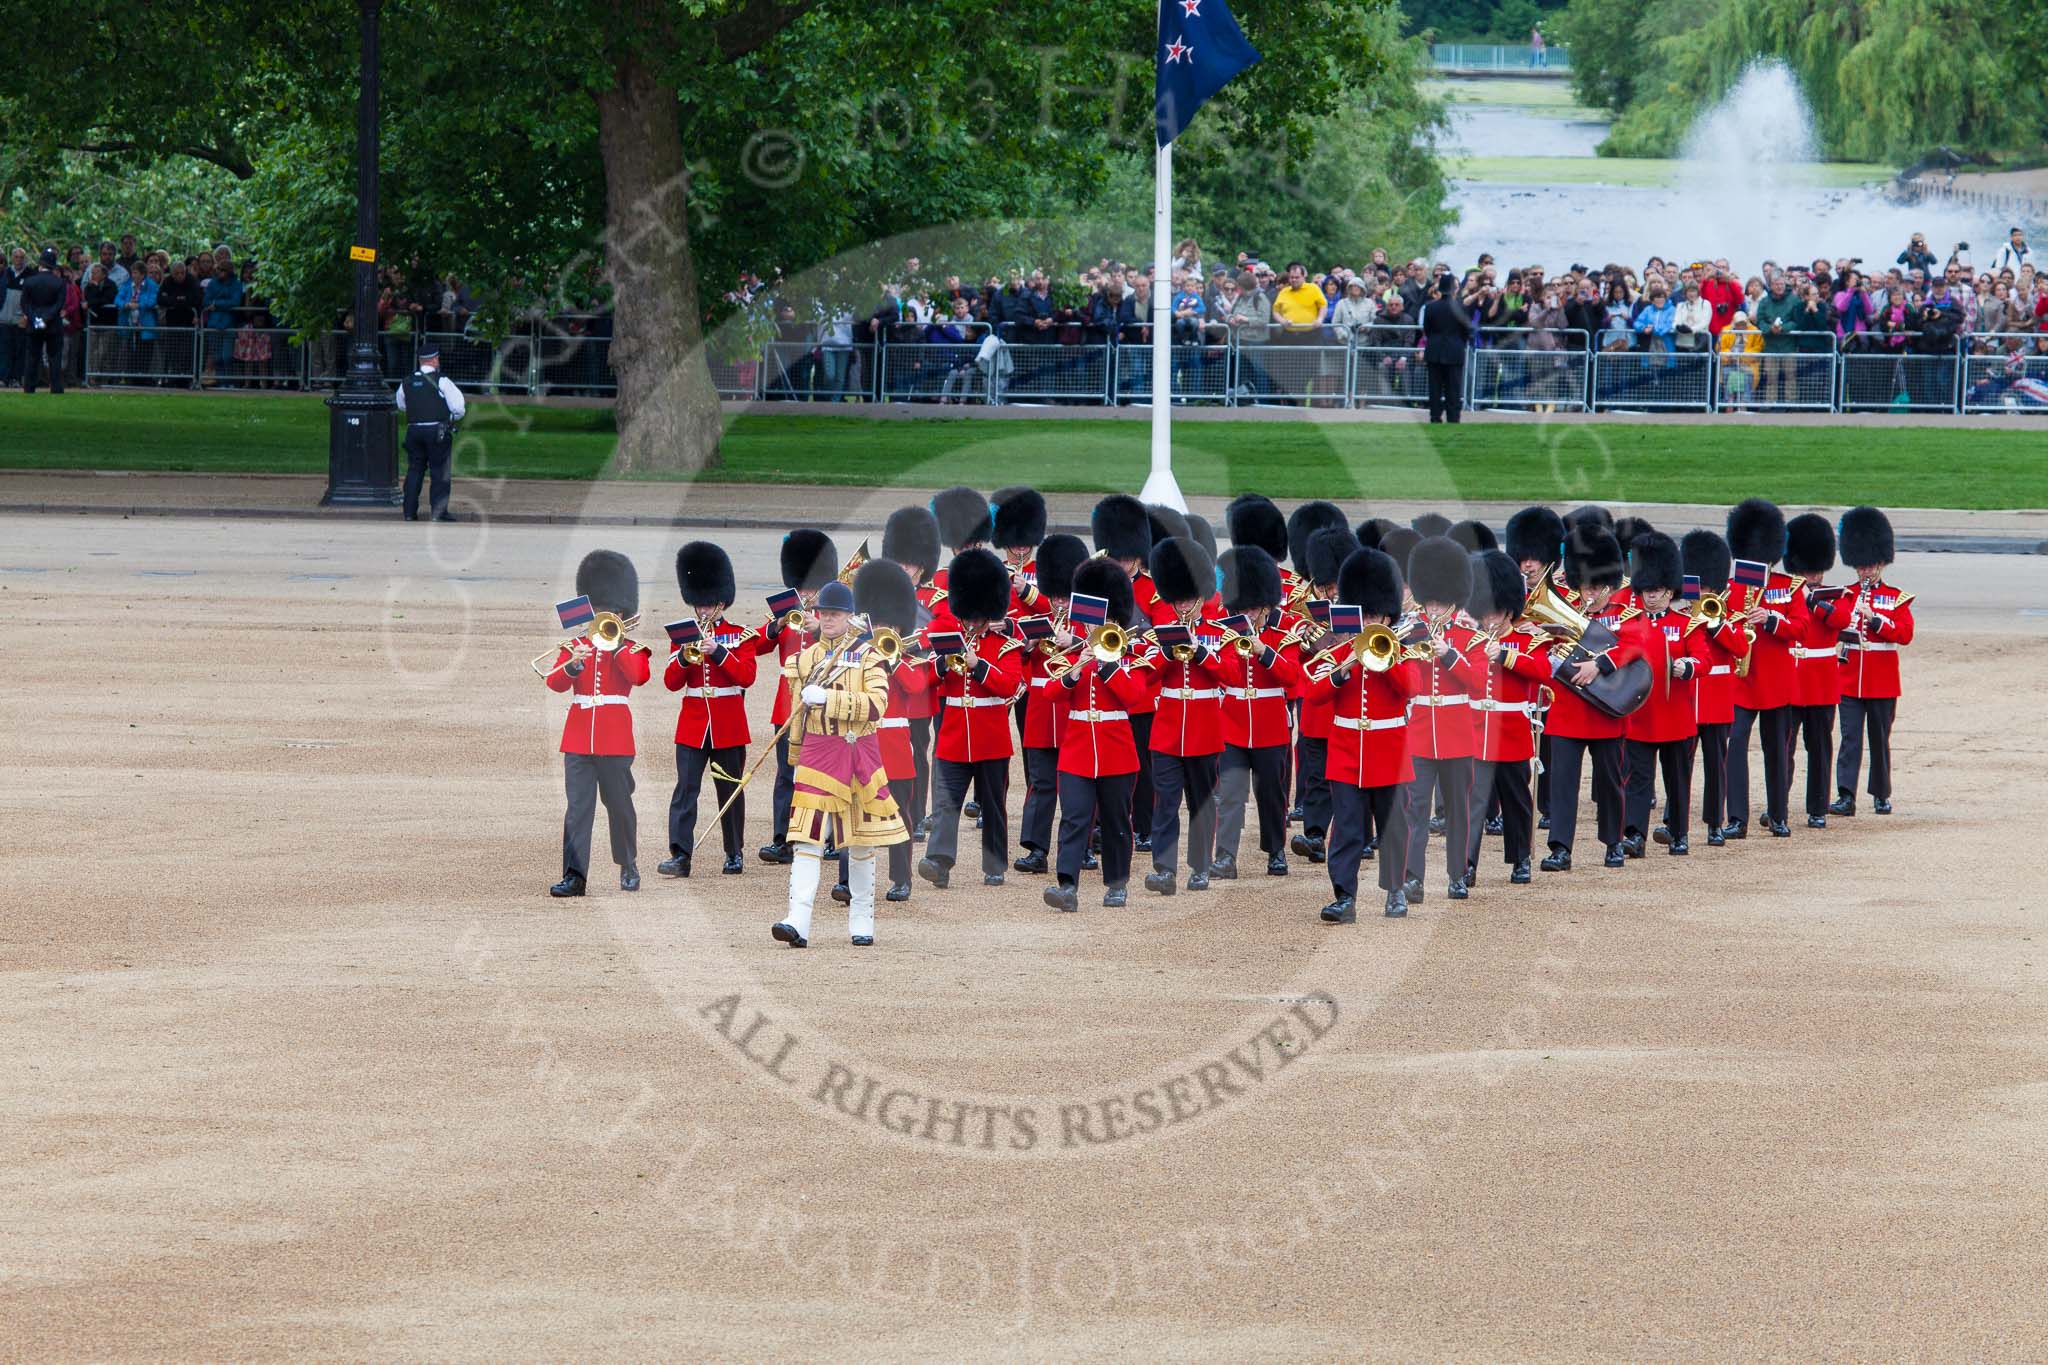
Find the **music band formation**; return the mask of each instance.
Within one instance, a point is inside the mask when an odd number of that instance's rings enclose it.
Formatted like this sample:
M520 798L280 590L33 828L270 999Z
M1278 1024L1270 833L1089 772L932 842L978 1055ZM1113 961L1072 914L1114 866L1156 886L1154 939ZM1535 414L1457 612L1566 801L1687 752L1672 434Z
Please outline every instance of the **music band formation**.
M1327 923L1355 923L1361 865L1371 861L1385 916L1423 900L1433 846L1444 895L1463 901L1479 880L1486 836L1497 836L1507 884L1573 868L1583 778L1590 783L1603 866L1692 850L1694 768L1700 769L1699 819L1710 847L1749 836L1752 733L1765 778L1759 832L1789 838L1792 771L1804 749L1806 826L1855 813L1865 751L1872 811L1891 813L1891 736L1900 688L1898 650L1913 640L1911 597L1885 581L1895 542L1884 512L1859 506L1834 523L1753 498L1729 510L1725 529L1672 536L1599 507L1522 509L1498 536L1480 521L1351 522L1335 504L1311 500L1288 514L1257 493L1229 504L1223 553L1206 520L1112 494L1093 508L1090 542L1048 529L1044 497L1021 486L985 495L959 487L890 514L873 558L866 540L846 562L824 532L793 529L780 545L781 582L759 625L735 621L736 578L728 553L704 540L680 547L676 576L690 615L669 624L663 686L680 695L665 876L693 875L703 779L711 776L724 875L742 874L745 788L771 758L773 838L758 857L790 868L789 904L772 937L806 947L827 858L855 946L874 943L878 853L887 856L887 903L952 886L964 818L979 830L981 885L1042 876L1047 906L1077 911L1085 874L1099 878L1104 907L1126 906L1136 858L1144 892L1169 897L1254 875L1290 876L1294 856L1328 873ZM626 557L602 549L585 557L561 619L578 633L534 665L571 702L562 737L567 798L559 897L585 894L595 805L602 798L623 890L638 890L629 692L652 681L655 655L636 641L639 577ZM778 672L770 742L753 760L745 699L771 655ZM1020 754L1025 797L1014 843L1006 805ZM1264 864L1238 860L1249 817ZM1839 557L1854 581L1825 585Z

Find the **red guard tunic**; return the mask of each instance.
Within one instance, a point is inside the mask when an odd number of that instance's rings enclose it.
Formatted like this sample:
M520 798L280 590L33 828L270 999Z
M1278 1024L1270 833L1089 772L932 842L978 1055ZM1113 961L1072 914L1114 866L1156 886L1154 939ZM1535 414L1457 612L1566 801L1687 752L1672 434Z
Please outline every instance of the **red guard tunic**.
M1021 656L1024 681L1028 692L1025 715L1021 731L1021 746L1028 749L1052 749L1057 747L1059 734L1064 722L1064 710L1067 693L1050 671L1060 656L1048 655L1037 641L1025 645Z
M1861 630L1845 630L1841 639L1842 655L1839 667L1839 689L1843 696L1870 699L1899 697L1901 691L1898 649L1913 642L1914 618L1909 604L1914 594L1905 594L1879 581L1868 596L1868 618ZM1849 611L1854 614L1856 594L1850 593Z
M877 724L878 743L886 772L891 782L915 782L916 762L911 742L909 726L912 715L930 715L930 671L915 665L897 667L891 671L887 705L883 718Z
M764 627L756 637L755 646L757 654L775 653L777 658L778 687L770 718L770 725L779 729L791 714L791 688L787 673L787 664L808 645L818 638L815 634L800 628L784 628L775 639L770 639L768 630Z
M1535 755L1529 712L1539 686L1552 685L1552 671L1548 655L1542 652L1534 631L1516 627L1502 637L1503 653L1499 663L1492 662L1481 648L1469 657L1484 661L1485 682L1470 693L1474 740L1473 755L1484 761L1506 763L1523 762Z
M1835 706L1840 700L1838 641L1854 610L1854 596L1846 592L1836 594L1831 602L1817 605L1809 590L1800 590L1807 612L1801 639L1793 648L1794 682L1792 704L1799 706Z
M667 690L683 692L674 743L687 748L718 748L743 747L751 741L745 705L745 690L756 681L758 651L755 632L722 619L715 624L706 643L725 649L723 658L715 661L708 655L700 665L682 664L679 652L672 654L662 677Z
M1627 738L1648 743L1666 743L1692 738L1697 732L1697 682L1706 665L1699 652L1706 648L1700 632L1686 633L1690 618L1684 613L1668 610L1660 614L1635 616L1622 628L1629 638L1635 641L1650 665L1651 685L1647 700L1624 721ZM1692 676L1682 679L1672 677L1672 661L1692 659Z
M1411 756L1441 759L1468 757L1473 753L1473 726L1469 709L1470 693L1484 690L1487 679L1483 643L1477 631L1451 623L1441 633L1453 651L1447 661L1437 658L1414 662L1422 682L1416 694L1410 699L1408 741Z
M1057 686L1067 693L1065 724L1060 738L1058 772L1093 778L1136 772L1139 768L1138 752L1129 719L1134 704L1152 693L1147 661L1126 656L1115 665L1106 678L1093 654L1084 650L1079 660Z
M963 763L1009 759L1013 753L1010 707L1023 687L1023 648L1017 641L990 633L983 635L970 650L971 656L988 663L985 681L943 667L937 658L914 666L928 673L928 684L942 707L934 754L941 760Z
M1732 724L1737 669L1752 647L1749 630L1737 617L1726 616L1718 626L1701 625L1691 631L1689 647L1701 664L1696 681L1696 724Z
M1305 674L1286 632L1269 624L1257 637L1262 650L1243 656L1233 647L1222 651L1222 738L1226 744L1245 749L1290 745L1292 739L1287 712L1287 701L1305 683ZM1318 707L1326 738L1331 704L1327 699Z
M622 639L615 651L596 649L588 636L579 641L592 649L580 673L572 677L564 670L572 656L568 647L561 648L545 681L550 690L571 694L571 707L566 717L559 751L566 754L621 756L636 754L628 694L633 687L646 684L651 676L651 660L648 651L629 639Z
M1735 704L1756 711L1791 705L1794 693L1793 658L1791 650L1803 642L1806 611L1803 594L1795 591L1794 580L1782 572L1770 572L1759 603L1769 613L1756 628L1747 676L1738 676L1735 685Z
M1151 730L1150 748L1155 752L1187 757L1221 753L1223 742L1220 691L1230 667L1218 650L1219 634L1198 635L1198 643L1206 647L1203 659L1181 663L1164 651L1157 653L1147 679L1155 688L1156 717Z
M1325 773L1327 781L1365 788L1404 784L1414 779L1407 743L1407 699L1425 684L1420 668L1412 661L1403 661L1380 673L1369 672L1361 665L1352 667L1341 681L1335 678L1335 665L1343 656L1321 658L1311 671L1311 697L1320 693L1333 699L1333 710Z
M1296 724L1300 735L1305 738L1326 740L1330 738L1335 699L1332 693L1314 686L1312 680L1313 673L1326 656L1317 652L1314 645L1305 641L1296 646L1295 654L1302 680L1292 694L1299 702ZM1339 654L1341 644L1327 652L1332 655ZM1330 638L1326 635L1318 639L1317 644L1326 642Z
M1608 715L1585 701L1560 681L1552 684L1553 700L1545 719L1545 731L1560 737L1583 739L1621 738L1625 732L1625 720ZM1616 646L1595 658L1608 660L1614 669L1643 656L1640 634L1624 630L1627 623L1640 617L1632 608L1614 609L1611 604L1594 619L1616 633Z
M899 714L895 709L896 702L892 691L891 714L907 720L928 719L937 712L937 700L928 685L916 694L905 694L903 701L903 709ZM936 619L943 606L945 595L943 590L928 583L916 590L917 599L930 618Z

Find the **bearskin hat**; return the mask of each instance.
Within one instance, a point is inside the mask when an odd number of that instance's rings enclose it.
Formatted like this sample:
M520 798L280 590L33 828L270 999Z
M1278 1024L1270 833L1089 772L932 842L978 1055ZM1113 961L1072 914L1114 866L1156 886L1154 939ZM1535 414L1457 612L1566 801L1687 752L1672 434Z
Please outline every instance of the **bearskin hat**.
M991 510L987 499L976 490L961 485L941 491L934 496L930 505L946 547L956 552L988 542L992 531Z
M1682 591L1684 571L1679 546L1669 535L1653 530L1643 530L1637 534L1627 551L1630 583L1639 593L1665 588L1675 594Z
M1447 536L1431 536L1421 539L1410 554L1408 576L1412 593L1418 602L1461 606L1471 594L1471 576L1468 551Z
M1628 553L1637 537L1646 532L1653 531L1654 527L1647 519L1634 516L1625 516L1615 520L1613 530L1624 554Z
M1065 598L1071 594L1073 573L1091 556L1087 546L1079 537L1064 532L1049 535L1040 543L1036 556L1037 586L1040 592L1050 597Z
M780 549L780 572L785 588L813 592L835 578L840 567L836 547L830 537L822 532L810 529L798 529L786 534Z
M1422 537L1411 528L1397 526L1382 537L1378 547L1390 556L1402 570L1405 583L1410 558L1416 546L1421 543Z
M1212 562L1216 560L1219 550L1218 542L1212 525L1207 518L1190 512L1186 517L1191 536L1208 554Z
M863 564L854 576L853 589L856 611L867 615L874 624L887 626L907 636L916 626L918 608L915 587L907 573L895 562L885 559L875 559Z
M1709 530L1695 530L1686 533L1680 544L1683 574L1700 578L1702 591L1719 593L1726 591L1732 572L1732 556L1727 543L1720 535Z
M1191 537L1177 536L1154 545L1149 561L1149 567L1159 598L1170 603L1206 601L1215 592L1215 564L1206 552Z
M1344 563L1363 546L1356 535L1346 528L1332 527L1317 531L1309 540L1306 566L1298 569L1309 578L1312 585L1334 584Z
M1792 518L1788 524L1784 566L1786 573L1803 576L1823 574L1834 567L1836 560L1835 530L1826 517L1816 513L1805 513Z
M1095 557L1087 560L1073 573L1072 594L1099 597L1108 601L1107 622L1120 625L1131 624L1135 613L1135 599L1130 578L1114 559Z
M1355 528L1356 535L1362 548L1378 548L1387 534L1399 529L1398 524L1387 518L1381 517L1374 517L1362 522Z
M1563 519L1548 506L1525 507L1508 520L1505 530L1505 553L1518 564L1529 562L1551 564L1558 560L1565 535Z
M1341 510L1328 501L1311 501L1298 506L1289 518L1287 528L1289 555L1297 571L1303 571L1306 562L1308 542L1316 531L1337 527L1349 528L1349 521Z
M595 611L612 613L622 618L629 618L639 613L639 579L637 571L628 557L616 551L601 549L589 552L580 563L576 575L577 594L588 597Z
M1007 615L1011 591L1009 568L992 550L973 548L955 555L948 568L946 605L955 617L963 622L972 621L992 622L1003 619Z
M1235 498L1228 506L1225 513L1226 527L1233 546L1253 545L1266 551L1276 562L1287 557L1289 546L1286 518L1269 498L1257 493L1246 493Z
M1171 508L1157 504L1149 504L1146 508L1150 525L1152 543L1155 547L1171 538L1191 538L1192 534L1185 515Z
M900 508L890 514L884 526L882 557L900 564L913 565L923 570L926 579L935 574L942 560L943 548L937 519L928 507L911 505Z
M1483 522L1475 519L1469 519L1452 524L1447 535L1471 553L1499 549L1499 542L1493 530Z
M1896 559L1893 529L1885 513L1872 506L1858 506L1843 514L1838 531L1840 556L1843 563L1857 569L1888 564Z
M1571 528L1565 542L1564 563L1567 584L1577 591L1592 587L1619 587L1624 577L1624 564L1618 541L1612 532L1596 524L1582 523Z
M1444 536L1448 534L1452 525L1451 520L1439 513L1427 512L1416 516L1411 520L1410 527L1425 538Z
M1519 615L1526 603L1526 587L1517 564L1497 548L1470 553L1469 560L1473 587L1466 604L1468 612L1477 619L1495 612L1503 613L1511 620Z
M1393 618L1401 615L1403 581L1400 569L1392 557L1383 551L1374 549L1360 549L1346 560L1339 572L1339 601L1361 607L1363 615Z
M1036 489L1025 486L1013 486L996 491L989 500L992 508L992 543L1001 550L1036 546L1045 538L1048 520L1046 500Z
M1588 504L1579 507L1564 515L1563 520L1567 529L1583 525L1594 525L1613 533L1616 529L1615 519L1610 511L1603 506L1595 504Z
M1783 513L1774 503L1762 498L1751 498L1733 507L1728 514L1726 525L1726 539L1733 558L1770 564L1776 564L1784 555L1787 528Z
M1152 546L1151 521L1145 505L1129 494L1112 494L1100 500L1091 513L1091 530L1095 548L1113 560L1148 560Z
M683 545L676 555L676 574L684 603L694 608L731 605L736 599L736 580L733 566L727 553L722 547L707 541L693 541Z
M1224 608L1231 613L1248 612L1261 607L1276 608L1281 605L1283 592L1279 566L1270 554L1257 545L1242 545L1224 553L1219 562Z

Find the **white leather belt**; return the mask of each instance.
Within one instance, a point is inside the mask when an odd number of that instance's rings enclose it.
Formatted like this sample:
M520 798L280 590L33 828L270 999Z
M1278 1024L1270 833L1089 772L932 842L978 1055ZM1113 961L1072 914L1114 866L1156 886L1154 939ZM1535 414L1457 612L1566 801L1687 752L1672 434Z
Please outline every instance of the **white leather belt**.
M1895 642L1866 642L1860 643L1848 643L1845 647L1852 651L1860 650L1870 652L1896 652L1900 646Z
M1794 647L1789 652L1795 660L1810 660L1836 657L1836 648L1822 648Z
M1013 699L997 697L946 697L945 702L948 706L966 709L1007 706L1013 704Z
M1043 676L1029 678L1029 686L1033 688L1040 688L1049 684L1053 679Z
M903 717L886 717L877 722L877 729L908 729L910 724L909 718Z
M1727 675L1731 674L1733 670L1731 665L1722 664L1712 666L1708 671L1708 676Z
M1469 697L1464 694L1445 694L1434 696L1415 695L1409 699L1411 705L1423 707L1439 707L1464 706L1469 704Z
M610 705L627 705L630 699L624 695L604 695L578 695L573 698L573 704L581 710Z
M1211 688L1205 689L1175 688L1170 687L1162 689L1159 700L1172 700L1185 701L1215 699L1220 695L1218 689Z
M685 695L709 698L739 696L744 694L744 689L739 687L700 687L685 690Z
M1128 720L1128 712L1120 710L1086 710L1077 708L1070 711L1070 718L1086 720L1091 723L1124 720Z
M1404 716L1364 720L1351 717L1332 717L1332 724L1337 728L1358 731L1377 731L1405 727L1408 719Z
M1488 698L1473 699L1470 704L1477 709L1490 712L1507 713L1527 713L1530 703L1526 701L1512 702Z
M1258 688L1244 687L1227 689L1228 696L1232 699L1245 700L1280 698L1286 696L1286 690L1277 688Z

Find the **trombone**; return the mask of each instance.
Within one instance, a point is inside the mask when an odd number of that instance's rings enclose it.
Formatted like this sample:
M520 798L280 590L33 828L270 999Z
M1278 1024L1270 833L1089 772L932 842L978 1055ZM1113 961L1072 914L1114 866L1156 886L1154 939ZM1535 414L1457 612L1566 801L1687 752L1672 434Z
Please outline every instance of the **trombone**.
M1352 645L1353 658L1368 672L1377 673L1388 671L1403 657L1404 649L1401 639L1390 627L1379 624L1366 626Z
M1703 592L1694 604L1690 621L1686 629L1687 634L1702 626L1719 626L1727 616L1726 593Z
M595 613L587 636L607 648L616 647L625 634L637 627L641 619L638 614L624 618L611 611ZM544 678L554 672L553 668L543 668L542 663L565 650L574 650L579 640L586 637L573 637L544 651L532 660L530 666L536 674Z

